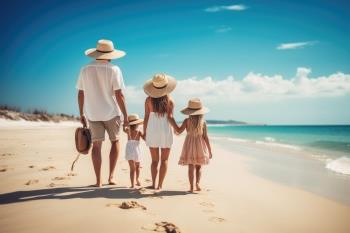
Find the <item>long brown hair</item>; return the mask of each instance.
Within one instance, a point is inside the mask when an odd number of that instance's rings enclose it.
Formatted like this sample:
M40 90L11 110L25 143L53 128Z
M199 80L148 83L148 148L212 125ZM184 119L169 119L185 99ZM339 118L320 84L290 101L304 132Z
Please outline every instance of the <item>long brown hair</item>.
M203 134L204 120L204 119L203 115L191 115L190 114L189 119L188 131L197 135L197 134L199 135Z
M152 105L153 109L153 111L157 113L158 115L163 116L168 112L169 97L170 96L166 95L158 98L151 98Z

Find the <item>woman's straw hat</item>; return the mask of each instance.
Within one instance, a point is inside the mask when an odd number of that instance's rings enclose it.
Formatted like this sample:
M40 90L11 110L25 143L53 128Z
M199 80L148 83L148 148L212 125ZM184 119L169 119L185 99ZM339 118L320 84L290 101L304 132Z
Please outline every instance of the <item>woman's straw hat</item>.
M103 39L102 39L98 41L97 44L96 48L92 48L85 51L85 55L97 59L103 59L107 60L120 58L124 56L125 56L126 53L123 51L115 49L112 41Z
M200 100L201 99L195 98L190 100L189 99L188 105L185 109L181 110L182 113L186 115L201 115L206 113L209 112L209 109L203 106Z
M128 119L129 125L143 124L141 123L143 123L143 119L140 119L138 115L139 114L130 114L129 116L128 114Z
M168 94L174 90L176 86L176 79L166 74L160 73L162 74L155 74L152 79L146 81L143 88L144 88L144 92L149 96L153 98L158 98L164 96Z

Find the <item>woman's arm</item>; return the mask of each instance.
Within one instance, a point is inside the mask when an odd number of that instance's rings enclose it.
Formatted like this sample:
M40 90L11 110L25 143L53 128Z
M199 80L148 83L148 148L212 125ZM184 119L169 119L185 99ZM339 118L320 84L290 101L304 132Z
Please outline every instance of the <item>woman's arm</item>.
M211 160L212 156L211 146L210 144L207 132L207 127L206 123L204 123L203 128L203 137L209 151L209 157Z
M180 128L178 126L174 118L173 113L174 107L174 103L172 99L170 99L169 102L169 106L167 114L167 117L169 122L173 128L176 134L180 134L179 133Z
M140 131L139 130L139 134L142 139L145 140L145 134Z
M177 127L177 131L175 131L179 134L181 134L186 128L188 119L186 118L183 122L181 126L179 127Z
M149 98L148 96L145 101L145 112L144 116L143 129L143 135L145 139L146 135L147 125L148 123L150 111L149 108L149 104L148 104L150 99Z

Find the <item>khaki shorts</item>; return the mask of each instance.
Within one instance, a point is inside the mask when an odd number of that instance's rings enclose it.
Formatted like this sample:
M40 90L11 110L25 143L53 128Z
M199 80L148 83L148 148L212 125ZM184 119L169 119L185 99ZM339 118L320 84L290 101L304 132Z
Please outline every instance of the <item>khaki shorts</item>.
M91 131L91 135L92 139L93 142L98 141L104 141L105 139L105 130L108 133L110 141L118 141L120 136L120 129L121 121L119 116L117 116L107 121L90 121L89 119L89 127Z

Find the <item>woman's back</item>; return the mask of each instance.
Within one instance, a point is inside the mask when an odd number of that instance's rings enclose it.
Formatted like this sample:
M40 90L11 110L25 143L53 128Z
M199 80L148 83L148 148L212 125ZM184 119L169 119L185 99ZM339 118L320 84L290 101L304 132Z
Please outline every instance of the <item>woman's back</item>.
M148 97L146 101L146 108L148 108L149 116L147 124L146 135L146 142L147 146L157 148L155 147L166 148L170 148L173 142L173 135L171 126L168 117L172 115L172 105L173 107L172 101L169 97L165 96L166 97L154 98Z

